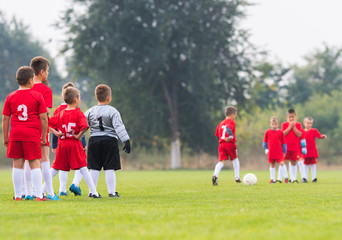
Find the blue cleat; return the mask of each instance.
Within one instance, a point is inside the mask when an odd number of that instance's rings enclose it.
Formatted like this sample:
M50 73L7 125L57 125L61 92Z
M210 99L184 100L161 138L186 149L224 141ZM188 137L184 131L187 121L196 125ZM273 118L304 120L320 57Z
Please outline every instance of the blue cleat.
M54 194L53 198L51 195L47 195L46 199L47 197L47 200L52 201L59 201L60 200L57 194Z
M68 193L66 192L60 192L60 196L68 196Z
M82 195L80 187L77 187L73 184L72 184L69 189L69 190L75 194L75 196L79 195L80 197Z
M27 200L33 200L33 197L29 195L26 195L24 199Z

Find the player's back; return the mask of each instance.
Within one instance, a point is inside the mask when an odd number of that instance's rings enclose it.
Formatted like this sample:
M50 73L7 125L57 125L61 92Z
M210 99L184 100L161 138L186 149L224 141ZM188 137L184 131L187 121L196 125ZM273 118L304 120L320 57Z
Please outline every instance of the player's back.
M48 108L52 108L52 92L51 88L42 83L35 83L33 87L32 86L32 90L36 91L42 94L45 101L46 105Z
M39 114L46 112L46 107L45 103L41 94L31 90L29 89L24 90L16 90L7 96L3 112L4 115L11 116L11 126L10 141L40 141L41 131L41 126Z
M229 137L228 133L227 132L227 128L228 126L231 130L233 134L233 138L230 142L229 140L230 143L234 143L236 142L235 133L235 128L236 124L234 120L230 119L224 119L217 127L215 136L216 135L219 139L219 143L225 142L225 138Z

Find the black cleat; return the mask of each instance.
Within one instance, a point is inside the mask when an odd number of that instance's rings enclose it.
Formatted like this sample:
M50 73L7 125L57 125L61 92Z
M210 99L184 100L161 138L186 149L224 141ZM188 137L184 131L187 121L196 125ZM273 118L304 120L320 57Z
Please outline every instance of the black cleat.
M115 192L115 194L109 194L108 197L113 198L120 198L120 196L118 192Z
M282 183L282 181L280 180L276 180L276 183Z
M89 192L88 197L92 198L94 196L92 195L94 194L90 193Z
M236 184L237 183L241 183L241 181L238 177L238 179L235 179Z
M292 180L294 181L290 181L293 183L299 183L298 180Z
M217 186L218 184L218 178L216 176L212 176L212 182L213 186Z
M303 178L302 181L302 183L308 183L307 179L305 178Z
M312 180L312 183L317 183L317 178L316 178Z
M92 198L102 198L102 197L99 193L98 195L92 194Z

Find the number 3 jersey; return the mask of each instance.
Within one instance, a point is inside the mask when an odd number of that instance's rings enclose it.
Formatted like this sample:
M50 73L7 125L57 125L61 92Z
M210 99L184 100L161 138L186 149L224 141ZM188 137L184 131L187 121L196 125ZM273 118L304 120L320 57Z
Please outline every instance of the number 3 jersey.
M123 142L130 140L129 136L122 121L120 113L113 107L108 105L96 105L88 110L85 114L86 118L87 118L90 129L90 137L101 136L106 136L118 138Z
M62 140L65 139L72 139L76 140L73 136L73 134L77 134L84 129L88 127L87 120L85 116L82 111L78 108L71 110L64 109L53 115L54 116L49 119L49 127L56 129L64 134L63 135L60 139Z
M46 106L42 94L39 93L30 89L26 89L24 90L17 90L9 94L6 99L4 105L3 111L3 115L11 117L11 128L10 132L9 141L23 141L40 142L41 134L41 124L39 114L47 112Z

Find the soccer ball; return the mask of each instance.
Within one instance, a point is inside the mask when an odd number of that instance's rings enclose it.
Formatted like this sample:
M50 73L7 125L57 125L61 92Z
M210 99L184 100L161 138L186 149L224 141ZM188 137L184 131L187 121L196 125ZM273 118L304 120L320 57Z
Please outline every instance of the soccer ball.
M246 185L255 185L257 182L257 178L255 174L251 173L247 173L243 178L243 183Z

